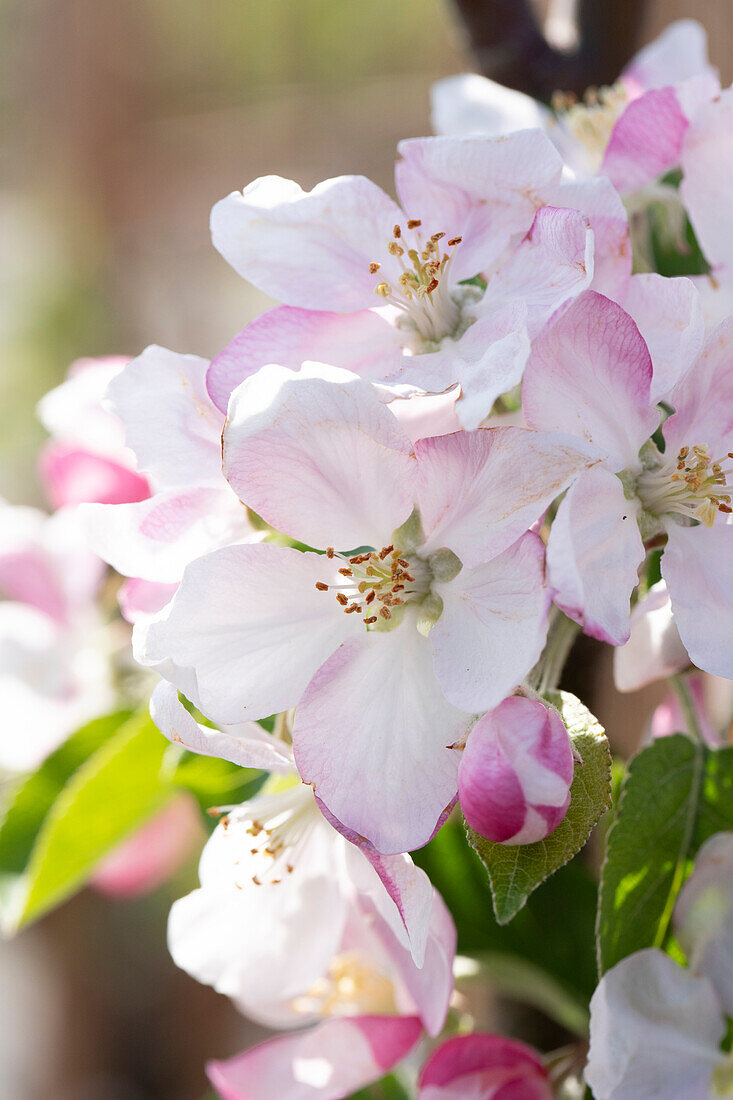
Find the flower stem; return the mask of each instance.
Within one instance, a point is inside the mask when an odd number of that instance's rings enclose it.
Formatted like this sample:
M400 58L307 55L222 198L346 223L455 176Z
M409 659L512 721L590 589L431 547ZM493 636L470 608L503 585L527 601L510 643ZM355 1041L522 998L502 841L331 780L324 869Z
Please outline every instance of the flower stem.
M529 686L535 687L540 696L557 689L566 662L573 644L580 630L579 626L560 611L557 607L553 606L551 610L547 641L539 661L527 678Z
M672 675L670 679L671 685L677 697L687 727L687 731L691 739L699 743L704 742L695 704L688 683L682 675Z

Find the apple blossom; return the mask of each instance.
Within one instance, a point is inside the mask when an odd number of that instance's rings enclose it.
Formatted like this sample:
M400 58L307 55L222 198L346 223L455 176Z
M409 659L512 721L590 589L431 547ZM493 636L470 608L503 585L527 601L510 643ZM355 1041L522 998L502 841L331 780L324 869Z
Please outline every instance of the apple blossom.
M224 418L212 404L205 388L207 361L194 356L178 354L153 345L115 375L107 393L107 407L124 429L125 442L152 486L149 498L125 504L86 504L79 510L91 547L119 573L132 579L122 588L121 607L131 622L155 613L170 600L186 563L213 547L258 537L245 512L221 474L220 439Z
M694 20L680 20L668 26L656 40L642 49L632 60L612 87L590 88L581 102L558 91L551 111L524 94L472 73L444 79L432 87L434 129L440 134L491 135L510 134L528 127L541 127L555 143L573 173L581 179L598 173L608 176L617 188L626 194L649 184L680 163L685 135L700 103L710 102L720 89L717 73L708 63L705 30Z
M465 819L476 832L493 841L508 844L534 843L543 839L553 831L564 817L570 802L570 787L573 777L573 751L566 728L558 712L543 701L515 696L505 700L479 720L470 733L461 760L458 776L459 799Z
M108 710L113 704L108 644L103 633L103 619L94 604L103 576L103 565L87 548L72 512L64 509L50 518L35 509L1 503L0 508L0 594L7 598L0 605L0 684L6 713L0 738L0 768L18 772L36 766L78 726Z
M397 393L442 392L460 382L459 416L464 427L475 428L490 411L495 399L520 381L529 343L555 308L587 287L594 275L593 234L602 260L599 288L621 292L630 272L626 217L617 195L606 181L563 182L561 160L542 133L525 132L503 140L432 138L401 142L396 178L401 207L367 179L347 176L323 182L307 194L294 182L267 176L219 202L211 212L214 245L241 275L285 304L253 321L212 363L208 376L209 393L222 412L234 387L258 367L273 361L295 368L308 359L329 362L398 388Z
M201 888L174 904L169 921L169 945L175 961L194 976L233 998L242 1012L272 1026L294 1026L332 1015L387 1012L419 1016L431 1034L441 1030L451 990L455 932L449 913L422 870L415 868L407 855L381 857L362 842L361 850L346 840L321 813L311 788L301 783L288 746L253 723L216 731L199 726L177 700L175 689L163 682L154 692L152 714L167 737L196 751L207 737L209 750L228 757L234 749L240 760L259 767L267 761L276 772L257 796L240 806L230 807L204 849L200 865ZM241 929L247 928L247 940L242 942Z
M662 580L653 586L632 608L630 620L630 633L627 643L614 649L614 680L617 690L624 692L636 691L655 681L681 672L690 665L690 659L680 637L676 626L666 583Z
M316 366L298 373L272 365L243 383L233 394L224 435L224 471L235 492L272 526L304 544L326 548L325 554L264 544L224 547L190 564L167 612L138 631L138 653L217 721L231 723L297 707L293 737L298 768L336 818L386 852L400 852L425 844L455 795L460 742L473 713L495 705L522 680L539 656L545 636L548 596L543 585L543 546L527 528L590 459L561 437L515 428L492 428L411 442L367 383L347 372Z
M607 1100L703 1100L733 1095L733 1063L719 1047L726 1030L723 1007L709 979L682 967L658 948L648 948L626 957L603 976L591 1000L590 1047L585 1076L595 1096Z
M117 418L104 407L103 400L107 387L129 361L123 357L109 357L100 359L80 359L71 364L65 381L42 398L38 406L39 418L51 436L39 454L39 474L53 509L84 502L121 503L143 500L149 495L148 482L136 472L135 455L125 446L123 429Z
M555 319L536 343L524 378L523 407L528 423L537 428L573 433L594 447L602 461L577 479L560 505L548 542L548 566L558 605L590 634L618 645L629 639L629 604L648 540L665 541L662 566L679 635L694 664L717 675L733 675L729 598L733 540L730 498L727 487L733 444L732 355L733 323L722 324L708 339L700 357L672 389L668 399L675 411L662 425L663 451L652 438L663 418L653 395L653 372L649 352L634 322L617 304L588 291Z

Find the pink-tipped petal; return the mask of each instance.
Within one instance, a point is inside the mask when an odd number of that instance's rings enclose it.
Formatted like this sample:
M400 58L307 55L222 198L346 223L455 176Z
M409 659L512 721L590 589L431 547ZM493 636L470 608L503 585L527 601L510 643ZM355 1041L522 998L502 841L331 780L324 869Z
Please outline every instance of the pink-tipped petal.
M659 418L650 399L652 364L648 350L634 321L621 307L600 295L590 291L583 294L562 311L537 339L525 371L523 386L523 408L528 422L531 426L578 436L596 447L612 470L617 471L635 463L640 448L656 429Z
M472 730L463 753L459 773L459 796L465 819L477 832L495 842L517 844L541 841L553 831L564 817L570 801L570 786L573 776L573 753L568 733L558 713L540 701L511 696L482 718Z
M370 261L383 262L380 277L395 284L401 271L396 259L387 254L387 245L392 237L394 223L402 221L402 211L378 186L362 176L343 176L320 183L307 193L297 183L273 175L255 180L241 192L234 192L216 204L211 213L211 229L214 246L239 274L263 292L289 305L316 310L353 311L371 307L381 301L375 297L376 279L369 269Z
M559 508L551 529L547 553L547 560L550 586L555 592L555 602L568 615L583 626L585 633L614 645L622 645L628 640L630 628L630 599L638 580L638 569L644 558L644 548L637 521L640 506L635 499L627 500L620 480L601 466L584 474L567 493Z
M481 712L497 704L521 682L539 658L545 640L550 594L544 584L544 547L537 535L527 532L512 546L489 562L473 568L464 567L453 581L435 586L443 602L442 614L428 636L434 653L436 675L448 700L467 712Z
M118 593L118 600L122 616L130 623L134 624L158 613L170 602L178 586L176 582L168 583L144 580L139 578L128 578L121 586Z
M634 191L653 181L679 164L684 138L689 124L673 87L648 90L629 105L615 124L605 153L601 170L622 193Z
M428 842L446 806L455 796L459 753L452 747L465 730L469 718L446 701L435 678L430 642L417 631L409 610L402 623L390 632L370 632L346 642L315 674L297 709L293 737L296 762L304 782L313 783L317 795L340 821L369 840L381 852L389 854L413 850Z
M105 456L51 440L46 443L39 455L38 471L49 502L54 509L89 502L116 504L145 500L150 491L147 480L130 469Z
M457 555L465 567L479 565L507 549L542 515L550 503L594 460L580 443L566 437L514 427L496 427L418 441L415 447L418 463L418 500L425 537L424 552L429 553L447 547Z
M210 397L218 409L225 414L231 393L239 384L266 364L273 363L296 370L306 361L322 362L347 369L366 379L382 379L399 367L401 355L396 330L381 316L370 309L344 315L336 313L281 306L264 312L238 334L212 361L207 373L206 383Z
M212 1084L225 1100L308 1100L341 1100L382 1077L415 1046L423 1030L418 1017L355 1017L329 1020L311 1030L273 1039L225 1061L212 1061L207 1066L207 1073Z
M347 550L367 545L379 548L389 542L393 530L406 520L413 508L415 467L412 446L395 419L368 384L350 373L321 368L297 373L272 364L241 385L232 395L224 438L224 472L237 496L277 529L311 546Z
M420 1074L418 1100L518 1100L551 1100L552 1094L546 1070L539 1055L523 1043L492 1034L475 1033L448 1039L428 1058Z

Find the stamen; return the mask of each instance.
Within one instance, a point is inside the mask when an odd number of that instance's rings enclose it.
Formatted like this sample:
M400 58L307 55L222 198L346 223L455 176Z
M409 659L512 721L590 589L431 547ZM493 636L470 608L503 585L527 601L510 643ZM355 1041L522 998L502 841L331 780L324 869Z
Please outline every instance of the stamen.
M413 566L392 543L376 551L354 555L347 559L338 553L334 555L349 564L338 569L338 581L343 579L344 583L316 582L317 591L331 591L346 614L363 614L363 610L376 602L380 604L379 615L384 619L391 618L391 608L398 607L410 600L422 600L429 590L430 568L418 558ZM368 614L363 620L368 627L377 621L377 615Z
M673 461L664 462L664 456L657 454L658 461L645 470L638 480L637 491L644 507L654 515L676 514L688 519L696 520L709 527L713 526L718 513L731 514L731 494L726 491L729 487L728 477L733 481L733 468L725 465L727 459L733 458L731 452L718 460L712 460L705 445L682 446Z

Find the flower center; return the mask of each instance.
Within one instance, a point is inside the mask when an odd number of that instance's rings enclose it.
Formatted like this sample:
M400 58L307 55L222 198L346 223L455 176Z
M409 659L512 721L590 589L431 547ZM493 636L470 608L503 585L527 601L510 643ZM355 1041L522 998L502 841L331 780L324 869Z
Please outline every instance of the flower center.
M674 514L699 521L708 527L712 527L719 513L730 515L732 511L728 477L733 478L733 467L725 464L733 457L732 452L715 461L709 456L707 445L683 446L674 460L665 462L664 457L657 450L648 468L644 470L637 480L637 492L644 508L655 516Z
M397 1015L394 986L390 978L380 971L360 951L352 950L335 956L323 978L319 979L303 996L294 999L292 1005L295 1010L309 1015L338 1016L367 1014L384 1015Z
M378 551L373 550L347 558L330 547L326 552L326 557L343 561L344 565L338 569L339 582L334 584L317 581L315 587L320 591L334 593L345 614L359 614L368 628L382 620L390 620L394 609L410 601L421 602L430 589L431 572L427 563L415 556L412 561L402 556L402 551L391 544Z
M381 279L375 286L375 293L400 310L404 318L424 340L437 341L455 332L460 318L460 310L450 293L448 274L457 246L461 243L462 237L453 237L447 241L447 250L443 252L441 242L446 235L442 231L425 238L420 232L421 220L411 219L405 224L413 239L413 247L409 246L399 225L394 226L392 239L387 246L388 253L397 259L402 270L396 286ZM377 261L369 264L370 273L376 275L382 266Z
M552 105L559 122L570 135L583 145L594 169L599 168L606 150L614 126L627 103L627 91L623 84L587 89L580 103L572 93L556 92L552 98Z
M313 829L322 819L310 787L299 782L287 789L260 796L241 806L234 807L231 812L221 819L220 826L226 830L233 824L247 824L246 833L251 845L249 851L252 860L242 861L240 866L256 873L249 875L255 885L279 884L285 876L292 873Z

